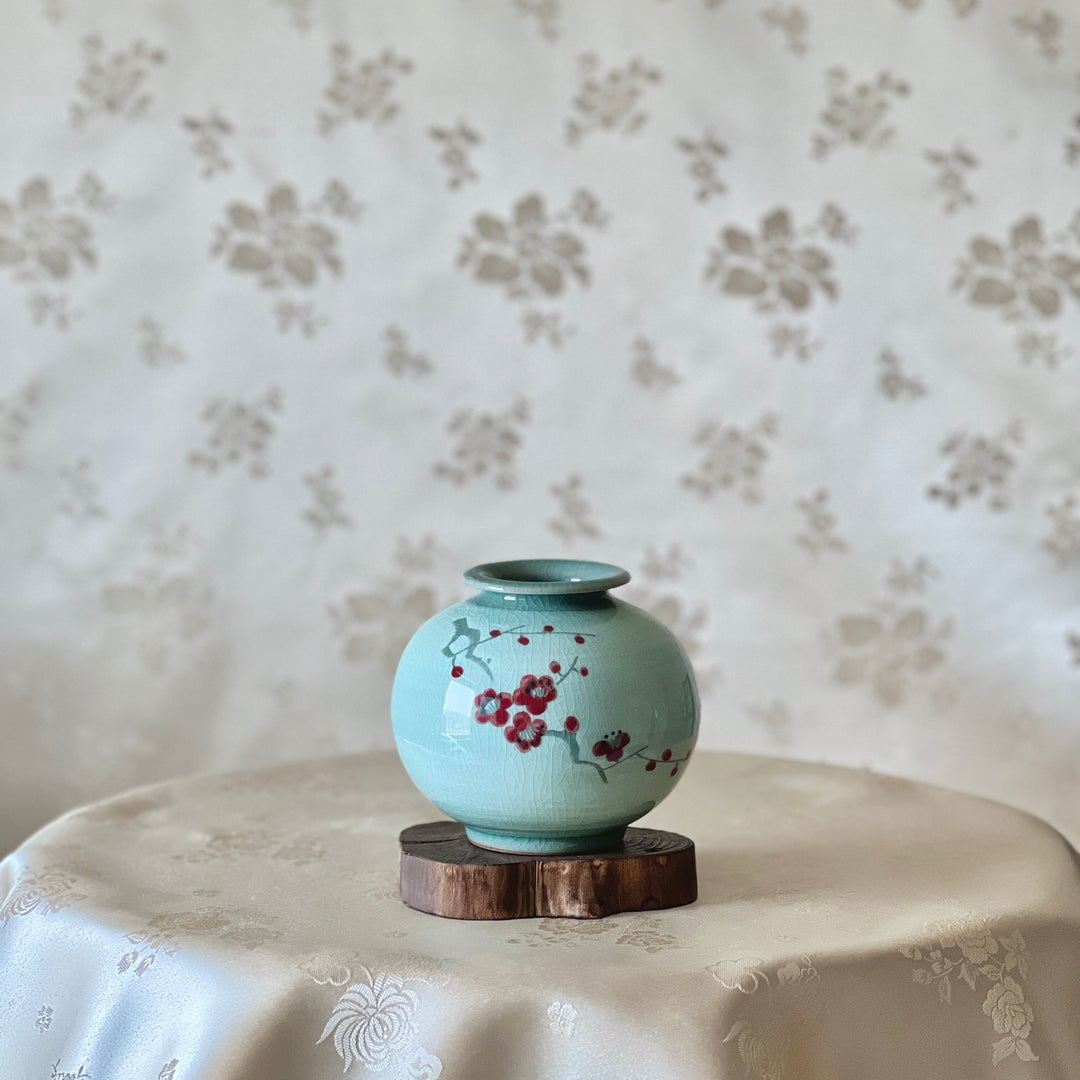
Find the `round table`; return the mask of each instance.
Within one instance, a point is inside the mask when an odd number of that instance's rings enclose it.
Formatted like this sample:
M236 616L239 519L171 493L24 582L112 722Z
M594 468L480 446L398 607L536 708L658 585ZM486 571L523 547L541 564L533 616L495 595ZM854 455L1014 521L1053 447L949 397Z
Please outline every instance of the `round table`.
M1080 1075L1080 876L1074 850L1045 823L1004 805L869 772L739 755L700 753L677 792L643 823L689 834L697 843L700 898L689 907L593 920L448 921L407 909L396 896L398 834L403 827L438 816L411 785L393 754L347 756L156 785L73 812L41 830L0 865L0 1060L13 1080L318 1080L341 1075L399 1080L545 1078L749 1078L753 1080L983 1080L988 1077L1073 1080Z

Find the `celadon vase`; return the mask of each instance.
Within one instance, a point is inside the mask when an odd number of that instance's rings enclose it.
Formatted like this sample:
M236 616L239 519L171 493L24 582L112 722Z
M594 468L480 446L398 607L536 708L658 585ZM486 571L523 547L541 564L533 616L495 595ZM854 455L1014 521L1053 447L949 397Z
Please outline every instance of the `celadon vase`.
M419 790L443 812L464 824L469 841L481 847L516 853L577 853L618 850L628 825L656 807L684 773L699 730L700 702L690 661L676 637L653 616L608 594L630 580L627 571L610 564L557 559L532 559L478 565L465 573L465 581L479 593L442 611L420 627L405 647L391 693L393 728L400 759Z

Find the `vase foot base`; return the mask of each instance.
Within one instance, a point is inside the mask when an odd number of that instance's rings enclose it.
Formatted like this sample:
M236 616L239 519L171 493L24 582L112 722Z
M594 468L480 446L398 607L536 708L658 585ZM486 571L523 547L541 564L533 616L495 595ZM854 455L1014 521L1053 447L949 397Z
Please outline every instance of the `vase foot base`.
M530 837L491 831L465 826L466 837L475 846L500 853L534 855L559 854L583 854L618 851L622 847L626 830L625 826L599 833L561 837Z

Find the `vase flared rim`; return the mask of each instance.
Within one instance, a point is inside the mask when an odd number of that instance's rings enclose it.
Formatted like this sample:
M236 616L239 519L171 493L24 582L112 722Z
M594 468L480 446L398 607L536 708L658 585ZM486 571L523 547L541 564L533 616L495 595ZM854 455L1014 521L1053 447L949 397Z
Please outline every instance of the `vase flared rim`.
M480 564L467 570L464 575L465 582L478 590L513 595L568 595L604 591L626 584L630 579L630 574L619 566L600 562L566 559L521 559Z

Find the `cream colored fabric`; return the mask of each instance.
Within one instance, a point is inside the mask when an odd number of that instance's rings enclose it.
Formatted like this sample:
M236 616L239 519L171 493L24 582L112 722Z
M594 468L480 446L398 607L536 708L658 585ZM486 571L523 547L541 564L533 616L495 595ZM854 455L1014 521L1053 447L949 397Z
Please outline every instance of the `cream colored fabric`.
M1068 844L1042 822L1002 805L872 773L738 755L703 753L650 823L686 832L696 840L701 898L686 908L585 921L551 919L477 923L443 920L404 908L396 894L397 833L434 816L391 755L351 756L149 787L68 815L39 833L0 866L0 1055L7 1075L122 1080L331 1080L334 1076L480 1080L523 1078L786 1080L982 1080L987 1077L1072 1080L1079 1074L1080 865Z
M1080 474L1077 330L1080 11L1063 0L445 0L10 0L0 22L0 852L66 807L170 775L390 745L388 690L399 648L420 620L465 594L460 571L484 559L573 554L624 563L636 577L626 595L660 614L688 644L704 690L703 746L869 765L1005 798L1080 836Z

